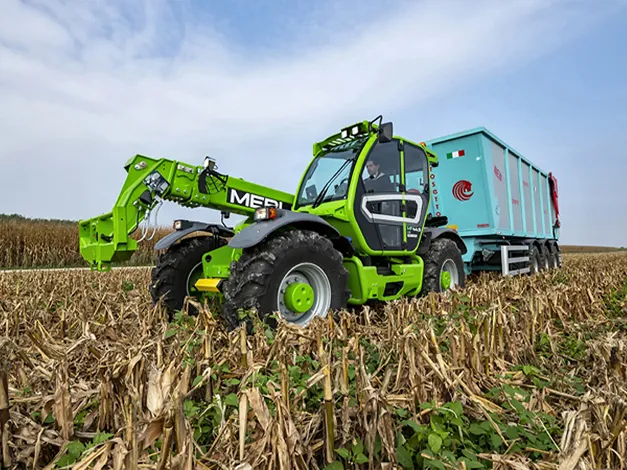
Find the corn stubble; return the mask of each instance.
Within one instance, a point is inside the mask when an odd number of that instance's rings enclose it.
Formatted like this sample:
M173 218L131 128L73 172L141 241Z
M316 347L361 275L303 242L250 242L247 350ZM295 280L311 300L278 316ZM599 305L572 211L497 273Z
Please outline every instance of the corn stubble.
M530 278L478 277L460 295L428 297L320 320L305 330L282 325L274 333L257 325L252 336L238 330L227 335L208 311L167 324L160 308L151 308L148 294L149 270L105 273L16 273L0 276L0 403L1 461L5 468L47 468L73 463L73 468L238 469L261 468L368 468L624 469L627 452L627 255L567 256L563 270Z
M78 224L61 223L53 221L40 221L0 219L0 269L51 267L86 267L85 262L79 251L79 235ZM154 262L155 257L154 246L158 240L172 231L169 227L159 227L152 238L148 240L154 232L152 227L146 238L140 243L138 249L124 265L145 265ZM140 228L130 236L135 240L139 240L143 236Z

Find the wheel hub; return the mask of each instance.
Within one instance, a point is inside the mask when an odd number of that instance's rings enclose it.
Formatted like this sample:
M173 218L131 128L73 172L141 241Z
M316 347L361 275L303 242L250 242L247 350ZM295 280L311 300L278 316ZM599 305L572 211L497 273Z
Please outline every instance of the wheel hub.
M292 282L287 288L284 295L285 304L288 309L301 314L309 310L314 305L314 290L309 284L298 282Z
M443 271L441 275L441 286L443 290L446 290L450 288L451 284L451 276L449 272L445 271Z

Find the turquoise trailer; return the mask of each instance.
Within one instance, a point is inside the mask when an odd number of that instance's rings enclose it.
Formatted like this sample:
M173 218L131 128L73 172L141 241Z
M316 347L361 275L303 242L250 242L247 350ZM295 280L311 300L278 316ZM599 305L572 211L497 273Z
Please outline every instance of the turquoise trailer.
M470 130L426 141L426 145L438 154L439 164L432 169L430 185L431 191L431 215L448 219L448 227L457 231L469 250L463 257L467 273L490 270L500 270L504 275L528 273L560 266L558 190L557 181L553 174L540 168L484 127Z

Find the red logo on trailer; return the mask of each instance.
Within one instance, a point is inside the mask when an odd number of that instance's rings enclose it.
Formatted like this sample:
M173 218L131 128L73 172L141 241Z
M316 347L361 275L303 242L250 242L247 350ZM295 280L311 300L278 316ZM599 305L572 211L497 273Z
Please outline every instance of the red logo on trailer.
M452 190L453 196L457 199L461 201L468 201L472 197L474 193L472 190L472 183L466 180L461 180L454 184Z

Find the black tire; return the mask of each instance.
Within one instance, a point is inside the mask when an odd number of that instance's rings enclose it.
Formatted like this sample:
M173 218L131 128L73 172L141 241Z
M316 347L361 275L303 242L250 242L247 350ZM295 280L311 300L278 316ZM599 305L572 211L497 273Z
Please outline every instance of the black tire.
M529 270L530 268L529 275L538 274L542 265L542 261L540 253L538 249L535 245L529 245Z
M540 252L540 270L543 271L547 271L551 269L552 268L551 263L551 254L548 247L545 245L541 245Z
M562 264L559 249L557 245L551 245L550 248L550 261L551 269L557 269L561 268Z
M348 287L348 272L343 265L343 255L333 247L332 242L316 232L303 230L291 230L277 235L250 249L245 249L238 261L232 263L228 280L224 282L222 290L225 299L222 307L223 317L229 329L236 329L240 324L238 309L250 310L255 309L260 319L273 328L278 325L273 315L279 311L277 298L280 285L286 274L300 263L310 263L313 270L317 265L329 281L331 291L330 296L330 310L335 311L346 307L350 294ZM244 319L247 329L251 332L252 324L249 319ZM321 299L316 291L315 298Z
M188 288L189 286L188 280L192 273L198 269L202 270L202 256L206 253L228 243L224 239L212 236L200 236L185 239L168 248L166 252L160 254L156 265L152 270L152 280L150 289L153 305L162 300L167 311L169 321L173 320L175 312L182 310L187 296L193 295ZM196 308L190 304L187 313L194 316L198 313Z
M446 238L439 238L431 242L428 252L423 257L425 267L421 293L421 295L425 295L431 292L444 292L441 281L441 271L445 267L445 263L448 265L447 261L452 261L457 271L457 280L455 288L464 288L466 278L463 260L461 252L455 242Z

